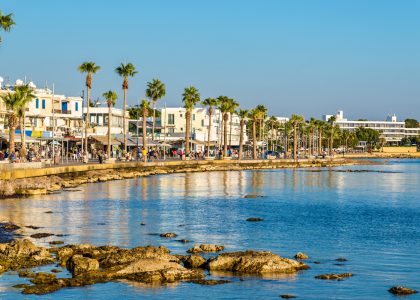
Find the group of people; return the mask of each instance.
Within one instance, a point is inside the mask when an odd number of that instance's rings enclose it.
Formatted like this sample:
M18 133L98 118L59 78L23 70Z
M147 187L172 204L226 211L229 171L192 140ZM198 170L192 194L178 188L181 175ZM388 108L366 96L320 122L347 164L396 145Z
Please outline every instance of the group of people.
M61 158L61 152L62 150L60 146L55 146L54 151L52 146L39 147L31 144L28 148L24 148L18 149L10 154L7 149L3 150L0 150L0 161L8 160L13 163L30 162L39 162L44 159L52 159L53 155L57 158Z

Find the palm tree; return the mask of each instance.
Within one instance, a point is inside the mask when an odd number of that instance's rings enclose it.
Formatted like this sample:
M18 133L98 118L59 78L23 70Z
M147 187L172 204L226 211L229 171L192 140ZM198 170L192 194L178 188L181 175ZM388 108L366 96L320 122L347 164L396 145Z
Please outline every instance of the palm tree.
M4 15L3 14L1 10L0 13L0 29L6 31L4 32L9 32L11 29L15 24L12 17L13 16L12 14ZM1 36L0 38L0 44L2 41Z
M337 132L338 131L340 130L339 127L334 125L335 120L336 122L336 118L335 116L331 116L328 121L329 125L330 125L329 130L330 135L329 142L329 154L332 158L333 148L333 146L334 138Z
M185 154L188 155L190 151L190 147L189 142L190 144L191 124L191 115L194 108L196 104L200 102L200 95L199 90L192 86L189 87L186 87L184 90L183 97L182 101L184 102L184 107L186 110L186 122L185 143L186 143L185 148Z
M148 113L150 109L150 102L144 99L143 99L140 105L140 109L142 113L142 138L143 148L147 150L147 119ZM142 158L146 161L146 157Z
M210 157L210 146L211 134L212 122L212 118L214 111L214 109L218 104L219 103L217 99L213 98L206 98L202 103L203 105L208 107L209 120L208 131L207 150L207 157Z
M230 122L229 135L229 144L231 148L232 146L232 129L233 115L238 107L239 107L239 103L232 99L230 99L229 104L230 104L229 111Z
M297 130L299 125L304 122L304 120L303 116L295 115L295 114L291 116L290 122L293 127L293 157L296 162L297 160L297 143L298 145L297 136Z
M123 78L122 88L123 90L124 95L123 112L123 122L124 150L126 153L127 149L127 139L126 112L126 99L128 87L128 77L132 77L136 74L138 73L135 69L134 65L131 63L123 64L122 62L121 65L116 68L115 71L119 76Z
M252 119L252 127L253 145L253 159L256 160L257 158L257 135L256 124L258 120L260 113L260 112L258 109L254 108L249 113L248 117L251 119Z
M87 90L87 99L86 103L87 103L86 107L87 107L85 119L85 154L87 157L88 151L88 131L90 119L89 113L90 93L92 86L92 75L96 73L100 70L100 66L97 65L93 62L83 62L78 68L79 72L84 73L86 73L86 78L85 83Z
M9 111L8 114L9 139L9 157L11 160L11 155L14 154L15 150L15 130L17 126L18 122L17 113L21 106L21 100L19 97L18 93L12 93L10 92L5 95L2 95L1 97L5 105Z
M153 113L152 134L152 140L154 140L155 132L155 128L156 108L156 104L157 100L158 100L165 96L166 92L165 84L161 82L161 81L157 79L153 79L152 82L148 82L147 85L146 93L146 97L152 99L153 107Z
M243 155L243 147L244 133L244 129L245 123L249 114L249 112L248 110L240 109L237 113L240 119L240 133L239 146L239 150L238 159L241 160Z
M112 121L111 114L111 107L115 106L117 98L117 95L115 91L111 91L111 90L104 93L103 92L103 96L106 100L106 101L108 108L108 139L107 156L109 160L111 156L111 119Z
M229 114L231 109L232 103L233 100L229 98L226 96L220 96L218 97L219 103L219 110L220 110L222 114L223 130L223 157L227 156L228 137L227 133L227 129L229 118Z
M20 106L17 111L17 115L19 119L19 125L21 133L21 156L22 158L26 157L26 153L25 130L25 117L26 107L29 102L31 102L36 96L33 94L33 90L28 84L26 85L16 87L16 92L17 96L20 100Z

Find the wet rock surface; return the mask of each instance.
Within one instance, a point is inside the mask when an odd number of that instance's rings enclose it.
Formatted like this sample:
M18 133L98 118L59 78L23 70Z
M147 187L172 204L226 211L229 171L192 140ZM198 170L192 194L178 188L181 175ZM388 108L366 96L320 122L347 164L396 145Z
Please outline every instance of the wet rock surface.
M30 235L31 238L33 238L37 239L49 237L55 235L51 233L38 233Z
M177 234L172 232L167 232L169 233L164 233L160 234L160 237L168 238L172 238L177 237Z
M209 270L225 271L256 274L271 273L293 273L299 270L308 269L307 265L301 262L288 258L284 258L270 252L256 251L246 251L242 252L223 253L214 258L209 259L207 266Z
M280 298L286 299L290 299L297 298L297 296L290 294L283 294L279 296L281 297Z
M187 253L192 253L209 252L217 252L225 250L223 245L207 244L202 244L200 245L196 245L191 248L187 250Z
M206 259L205 259L201 256L197 254L193 254L193 255L186 256L181 258L181 260L184 264L185 267L190 268L199 268L204 267L204 266L206 263Z
M399 286L394 286L388 290L389 292L395 295L409 295L418 293L418 291L407 287Z
M297 252L299 253L296 253L294 257L296 258L294 259L303 260L309 259L309 256L306 254L302 252Z
M354 276L352 273L344 273L338 274L332 273L330 274L323 274L315 276L316 279L327 280L342 280L346 278Z
M54 259L46 248L36 246L29 240L24 239L22 240L16 240L6 244L0 244L0 273L10 270L15 270L49 264L54 262Z

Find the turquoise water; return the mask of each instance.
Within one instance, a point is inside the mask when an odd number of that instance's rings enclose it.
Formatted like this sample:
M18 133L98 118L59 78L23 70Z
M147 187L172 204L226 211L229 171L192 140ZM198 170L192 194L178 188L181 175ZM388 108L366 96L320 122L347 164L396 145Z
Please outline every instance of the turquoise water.
M69 235L36 241L47 246L47 241L61 239L68 243L111 244L128 247L151 244L167 246L174 253L182 254L195 243L213 243L225 245L227 251L251 249L271 251L285 257L291 257L299 250L311 256L308 262L311 268L294 275L273 278L249 277L229 277L225 274L216 274L212 277L228 277L233 283L215 286L204 286L187 283L181 283L160 287L152 287L136 283L106 283L83 288L64 289L41 298L46 299L118 299L122 298L179 299L202 298L227 299L279 299L280 294L295 294L301 299L397 299L386 290L395 285L405 285L420 291L420 160L391 160L379 165L345 167L317 172L311 170L269 170L176 174L94 184L81 187L74 191L27 199L13 199L0 201L0 220L9 220L18 224L44 226L38 231ZM26 281L11 273L0 275L0 299L40 299L40 296L24 296L10 286ZM342 281L322 281L313 278L317 274L351 272L356 276ZM179 239L189 239L192 243L184 244L152 235L165 232L176 232ZM381 171L386 172L335 172L346 169ZM265 221L256 223L244 221L250 217L262 217ZM263 198L243 198L247 194L260 194ZM346 258L348 262L340 263L334 260L340 257ZM29 235L37 231L25 229L24 234ZM419 293L406 299L420 299ZM47 271L53 267L42 267Z

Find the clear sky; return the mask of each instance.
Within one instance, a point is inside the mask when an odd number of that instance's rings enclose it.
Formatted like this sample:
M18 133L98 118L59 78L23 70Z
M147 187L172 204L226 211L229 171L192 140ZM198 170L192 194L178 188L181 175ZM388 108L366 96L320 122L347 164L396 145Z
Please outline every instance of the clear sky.
M226 95L235 99L246 109L261 103L268 107L271 115L288 116L293 113L316 117L342 109L348 117L357 118L384 119L388 113L396 113L400 118L411 117L420 119L420 0L210 0L119 0L2 0L0 8L4 13L13 12L17 25L11 33L1 33L4 41L0 46L0 75L14 81L25 76L40 86L54 82L57 92L69 95L80 95L84 85L84 77L75 70L82 61L91 60L102 66L93 83L93 100L108 89L116 90L122 103L121 80L113 71L120 62L132 62L140 72L131 80L128 94L129 104L134 104L144 95L145 83L153 78L160 78L167 86L166 102L168 106L181 105L181 95L184 87L194 85L200 90L202 98Z

